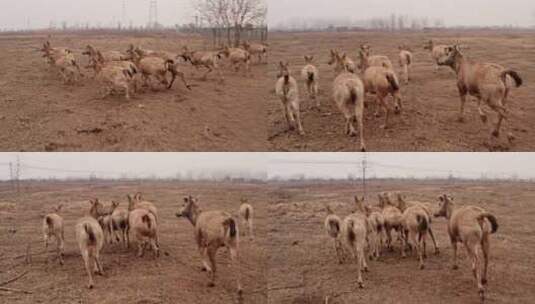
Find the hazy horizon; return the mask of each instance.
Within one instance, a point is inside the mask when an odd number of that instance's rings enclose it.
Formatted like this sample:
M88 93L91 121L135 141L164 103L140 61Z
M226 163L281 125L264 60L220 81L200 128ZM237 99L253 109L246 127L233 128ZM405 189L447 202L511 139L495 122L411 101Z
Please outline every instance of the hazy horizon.
M369 1L347 0L337 0L335 6L331 0L294 0L290 1L268 0L268 23L272 28L285 23L290 23L294 20L308 20L319 19L333 21L350 21L363 20L378 17L387 17L392 14L401 15L408 15L414 17L427 17L430 21L441 18L446 26L499 26L510 25L522 27L528 27L535 26L535 1L529 0L513 0L509 1L495 0L451 0L447 1L431 0L383 0Z
M61 0L49 0L45 1L33 0L17 0L9 6L4 5L0 11L0 28L9 29L35 29L48 28L51 21L55 22L57 27L61 27L61 22L65 21L70 26L78 23L82 25L88 23L93 26L117 27L118 22L122 22L124 26L129 26L130 22L135 26L145 26L149 20L149 0L126 0L125 20L123 21L123 0L78 0L74 6L73 1ZM158 20L161 25L170 26L190 23L195 21L194 11L191 4L191 0L157 0Z
M509 1L491 0L452 0L448 1L428 0L378 0L374 1L344 0L337 0L335 6L331 0L295 0L289 1L267 0L268 10L267 24L272 27L285 23L290 23L294 20L312 20L347 21L362 20L378 17L387 17L392 14L416 17L427 17L430 21L434 19L442 19L447 26L463 25L468 26L497 26L510 25L524 27L535 26L535 2L530 0L513 0ZM74 6L72 1L62 0L20 0L3 6L0 12L0 29L35 29L48 28L52 21L59 28L64 20L69 26L77 24L83 25L88 23L92 26L116 27L119 22L128 27L131 21L134 26L145 26L149 20L149 0L125 0L126 6L123 17L123 0L80 0ZM158 0L158 22L166 26L191 23L196 20L191 0Z
M92 175L101 178L168 178L185 177L219 179L229 176L236 178L273 179L307 178L336 179L352 176L357 178L361 177L363 154L357 153L119 153L0 153L0 180L10 179L9 164L16 165L18 155L21 165L21 179L68 178L88 178ZM366 153L367 176L381 178L447 178L451 175L462 178L506 178L535 179L535 153L375 153Z

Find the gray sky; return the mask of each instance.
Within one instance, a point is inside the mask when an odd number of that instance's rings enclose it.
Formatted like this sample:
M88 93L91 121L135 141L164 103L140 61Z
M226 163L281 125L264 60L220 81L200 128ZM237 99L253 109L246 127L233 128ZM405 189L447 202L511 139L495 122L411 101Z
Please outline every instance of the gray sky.
M327 19L338 18L356 20L387 16L393 13L421 17L426 15L429 19L442 18L447 26L456 25L502 25L511 24L521 26L528 26L535 25L535 1L530 0L408 0L289 0L268 0L269 11L268 16L268 23L273 26L294 18L323 18Z
M483 173L490 177L511 177L514 173L520 178L535 178L535 153L366 153L368 165L367 176L386 177L447 177L451 172L454 176L468 178L480 178ZM271 179L275 176L290 177L302 174L309 178L322 177L335 177L342 178L352 174L360 178L362 171L362 154L348 153L278 153L270 155L268 175Z
M70 24L90 22L93 26L100 22L103 26L112 24L116 25L122 18L122 6L123 0L19 0L13 1L1 0L0 19L0 28L27 28L28 19L31 28L39 28L48 27L50 20L55 21L57 26L60 26L61 22L65 20ZM158 0L158 18L160 23L166 25L180 24L193 22L193 13L190 0ZM131 19L134 25L144 25L148 22L149 14L149 0L126 0L126 18L129 23Z
M15 163L18 154L22 165L22 178L73 177L87 177L93 172L99 177L120 177L123 173L131 177L148 177L152 175L160 177L174 177L179 170L183 174L188 171L206 174L219 174L223 172L229 172L236 176L270 176L293 177L300 174L310 177L345 178L351 173L358 177L361 173L362 154L356 153L0 153L0 179L4 180L9 178L9 162ZM489 177L511 177L514 173L520 178L535 178L535 153L367 153L368 171L369 176L386 177L446 177L451 173L459 177L479 178L483 172Z
M393 13L420 17L425 15L431 19L442 18L449 25L499 25L510 24L522 26L528 26L535 25L535 1L531 0L405 0L375 0L371 1L355 0L267 0L268 6L268 24L273 26L294 18L318 18L367 19L373 17L388 16ZM116 25L122 18L122 0L19 0L13 1L3 0L0 11L0 28L20 29L48 27L50 21L55 21L58 26L65 20L70 24L89 22L93 25ZM158 12L160 24L169 25L188 23L194 21L194 14L191 5L191 0L158 0ZM148 21L148 14L149 0L126 0L127 4L126 15L127 23L131 20L134 25L145 25Z
M267 160L261 153L254 154L250 153L0 153L0 179L4 180L9 179L9 163L16 164L18 155L22 165L21 174L22 178L40 178L55 177L59 178L72 177L82 177L86 178L93 173L98 177L120 177L123 173L130 177L149 177L153 175L159 177L175 177L178 171L184 175L187 171L195 172L195 176L202 174L217 174L223 172L229 172L233 176L247 177L253 175L265 175Z

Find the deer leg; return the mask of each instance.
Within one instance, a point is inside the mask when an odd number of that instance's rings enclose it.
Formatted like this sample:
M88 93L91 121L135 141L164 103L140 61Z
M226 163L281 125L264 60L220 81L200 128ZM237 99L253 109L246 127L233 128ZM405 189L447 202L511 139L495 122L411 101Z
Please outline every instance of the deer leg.
M453 252L453 264L452 269L456 270L457 269L458 269L457 257L458 257L457 253L458 249L458 244L455 239L454 241L453 239L451 240Z
M209 247L207 251L208 259L209 257L210 267L211 271L209 271L210 281L208 285L210 287L211 287L215 286L216 268L216 262L215 257L217 248L211 247Z
M460 106L460 110L458 120L460 122L464 122L464 107L465 107L467 91L463 86L459 85L458 84L458 88L460 95L460 102L461 100Z
M300 110L299 103L294 101L294 102L291 103L292 110L293 116L294 114L297 123L298 131L300 135L305 135L305 133L303 129L300 114Z
M482 277L482 281L481 279L482 284L486 285L487 283L487 272L489 255L490 245L488 238L483 238L482 245L483 257L484 261L484 265Z
M488 119L486 114L482 108L481 104L482 98L480 97L478 97L478 111L481 119L483 123L486 123Z
M384 124L379 127L382 129L387 129L388 127L389 110L384 98L386 97L381 94L377 94L377 103L380 104L383 109L385 113L385 117Z
M439 253L440 252L436 241L432 230L433 229L429 228L428 231L433 243L434 247L435 254L438 255Z
M239 254L237 248L230 246L229 247L230 255L236 277L237 285L237 291L240 296L242 294L241 277L239 267L240 261Z

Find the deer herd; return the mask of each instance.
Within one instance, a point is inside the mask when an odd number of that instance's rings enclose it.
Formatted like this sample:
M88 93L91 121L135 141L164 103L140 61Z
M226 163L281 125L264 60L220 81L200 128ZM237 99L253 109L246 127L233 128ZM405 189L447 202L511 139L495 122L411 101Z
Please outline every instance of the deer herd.
M93 77L101 84L102 98L114 93L122 93L128 101L132 93L142 92L142 88L148 87L156 91L158 87L170 89L178 76L187 89L191 91L191 86L186 80L180 61L191 64L197 70L204 68L206 72L201 79L206 80L208 74L214 71L218 74L220 83L224 82L221 63L223 59L227 58L232 69L238 73L242 68L246 75L250 75L250 67L253 56L258 58L258 63L267 62L267 44L253 43L245 41L240 47L232 48L227 46L215 51L200 51L192 50L186 45L179 54L163 51L156 51L144 49L138 46L131 45L124 51L108 51L100 50L89 44L81 54L87 56L88 64L85 68L94 70ZM73 50L63 47L52 47L50 41L46 41L40 50L49 65L60 74L65 84L77 84L86 74L82 70Z
M130 248L130 235L137 246L137 256L142 258L147 250L151 250L155 259L160 256L160 244L158 228L162 222L155 203L144 200L139 191L133 196L127 195L128 202L126 207L121 207L119 202L112 201L108 207L97 199L90 200L90 206L88 212L75 223L75 236L85 267L89 280L87 285L90 289L94 287L93 273L103 275L104 269L101 256L103 247L117 242L125 248ZM198 199L188 195L183 198L183 202L176 213L176 217L186 219L194 226L194 239L202 258L203 271L207 271L209 278L209 286L214 286L216 273L216 253L220 247L225 247L229 250L231 259L233 263L232 275L236 277L238 294L242 294L239 265L239 226L243 225L243 235L248 234L249 238L253 241L253 207L243 197L236 216L224 211L205 211L201 209ZM55 238L56 242L57 258L62 266L64 262L65 242L65 230L64 219L62 215L62 204L59 204L52 212L44 216L42 229L46 249L51 238Z
M344 131L347 135L356 136L355 121L359 129L360 151L366 151L364 133L364 111L366 94L373 94L379 107L376 107L375 117L380 116L378 109L382 108L385 118L379 128L389 128L390 110L386 98L392 95L394 111L398 115L402 109L402 96L400 92L400 82L391 61L387 56L371 54L371 46L363 43L357 53L358 59L356 63L347 54L335 49L330 49L328 64L334 66L335 79L332 85L332 97L337 107L343 114L345 121ZM437 45L430 39L423 47L430 52L436 72L440 66L449 66L457 76L457 86L461 99L459 121L463 121L464 106L467 94L477 99L479 113L482 121L487 123L487 116L482 107L482 101L497 114L498 120L491 134L491 139L499 138L502 121L507 119L507 98L511 89L522 85L522 77L515 71L496 64L479 63L466 58L462 50L464 46L459 44L447 45ZM298 81L291 75L288 62L280 61L278 65L279 72L277 76L276 93L282 103L283 112L290 132L297 127L300 136L305 134L299 111L300 102ZM320 73L318 67L313 64L313 55L305 55L301 76L308 98L314 102L314 106L319 109L320 103L318 89ZM404 44L399 47L399 64L404 85L408 85L411 79L411 68L414 63L414 56L410 47ZM516 138L509 131L506 138L511 142Z
M356 267L357 284L360 289L364 287L362 272L369 272L368 260L379 260L384 250L394 251L394 244L399 243L400 256L405 257L408 249L417 256L419 270L425 268L427 237L432 239L435 256L440 253L432 228L432 218L445 217L447 222L447 230L453 250L453 269L458 269L457 256L457 249L458 243L462 243L466 249L471 263L473 275L476 281L481 302L484 301L487 282L487 271L489 259L490 235L497 231L498 225L496 217L491 213L479 207L467 205L463 206L455 206L454 198L446 194L440 195L437 199L437 204L435 208L431 203L408 200L402 193L384 192L378 194L378 205L364 204L364 198L354 197L354 203L353 211L343 219L334 213L330 206L326 206L327 215L324 221L324 226L327 234L333 241L336 260L341 264L348 260L354 260ZM398 237L394 240L393 233Z

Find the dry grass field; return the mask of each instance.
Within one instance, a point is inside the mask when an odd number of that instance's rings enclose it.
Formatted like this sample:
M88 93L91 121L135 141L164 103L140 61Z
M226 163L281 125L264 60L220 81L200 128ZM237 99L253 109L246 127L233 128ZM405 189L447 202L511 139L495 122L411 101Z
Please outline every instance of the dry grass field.
M369 105L365 112L365 135L368 151L535 151L535 127L532 122L535 118L535 42L535 36L531 32L443 31L442 32L400 33L370 32L340 33L272 33L270 43L271 48L269 74L272 81L268 112L269 122L268 131L270 151L358 151L358 138L350 138L343 133L344 119L332 100L332 85L335 75L332 67L327 65L330 49L335 48L346 52L350 58L357 61L357 50L363 42L371 45L373 54L388 55L399 75L398 46L403 43L409 45L414 53L414 63L412 69L412 80L408 86L402 85L401 91L404 99L404 110L400 116L393 115L390 129L379 129L384 117L374 118L375 100L371 95L366 98ZM508 105L509 117L504 125L518 137L511 146L507 143L504 131L499 141L489 142L491 124L482 124L478 114L475 98L467 98L464 123L457 122L460 102L454 73L449 67L441 67L439 72L435 74L429 51L423 49L424 42L432 38L438 43L453 43L457 41L469 47L464 54L470 58L482 62L496 63L518 71L524 80L524 85L512 91ZM306 134L303 138L294 133L286 133L286 123L280 108L280 102L274 93L275 79L278 72L278 64L281 60L290 62L294 77L299 78L303 123ZM319 111L312 109L313 102L307 100L303 82L300 78L300 72L304 64L303 55L314 55L316 64L320 71L320 98L322 104ZM491 122L495 123L497 115L485 106Z
M256 238L251 242L248 237L242 237L240 244L242 282L244 289L243 303L259 304L267 302L266 282L268 218L267 209L267 199L262 185L213 183L85 183L35 183L24 186L23 193L18 197L7 191L7 184L0 184L0 283L27 271L26 275L4 287L28 291L32 294L0 291L0 303L7 303L173 303L203 304L208 303L238 303L234 276L229 273L230 260L226 249L219 250L217 259L219 268L215 287L207 287L208 275L201 271L201 260L194 241L193 228L186 219L176 218L175 214L182 202L182 196L190 194L199 197L201 206L206 210L224 210L237 215L241 197L246 197L255 208ZM108 202L113 199L126 205L126 194L141 190L147 199L153 201L159 210L159 230L161 249L161 256L155 260L150 252L141 258L137 258L134 246L127 250L116 244L104 246L102 255L105 276L95 276L95 289L87 289L87 277L75 238L74 227L76 220L88 212L90 198L98 197L101 201ZM59 202L64 202L64 210L66 247L65 264L60 266L53 253L42 255L44 248L41 229L43 215ZM30 265L25 263L26 244L31 244L32 260Z
M360 185L347 183L329 184L303 183L267 184L186 183L154 182L140 183L36 183L26 184L18 197L8 190L8 184L0 184L0 283L27 272L23 277L4 286L32 293L1 291L2 303L207 303L235 303L318 304L330 296L330 304L369 303L480 303L464 248L460 250L460 270L451 270L452 252L446 230L446 219L433 219L432 224L441 252L435 256L430 249L425 270L419 270L416 257L400 258L398 243L394 252L384 252L379 261L370 261L370 273L364 273L364 289L357 288L354 262L338 265L330 240L323 229L326 203L330 204L336 213L343 217L351 212L351 199ZM535 186L529 183L445 182L374 181L369 184L367 202L376 203L376 193L383 191L401 191L411 198L435 203L438 194L449 193L459 205L472 204L481 206L498 216L499 231L492 235L487 303L530 303L535 296L533 286L535 278L532 262L535 256L533 219L535 215ZM116 244L105 246L103 250L104 276L96 276L96 286L92 291L86 288L87 278L74 236L74 224L89 208L88 198L97 197L106 202L113 199L125 203L125 194L140 191L158 206L161 219L159 229L162 255L156 260L150 253L138 259L135 249L126 250ZM207 274L200 271L201 262L193 238L193 228L186 220L174 217L183 196L187 194L198 195L204 210L222 209L237 214L240 196L247 197L255 208L255 240L241 239L241 270L245 294L241 303L237 297L234 277L226 271L231 269L227 251L222 249L218 255L219 274L214 288L207 287ZM59 202L64 202L66 249L65 265L60 266L53 252L44 253L41 231L42 216ZM25 262L27 244L31 245L32 259L30 265Z
M370 273L363 273L365 288L358 290L355 263L338 264L330 237L324 231L323 222L326 215L325 204L329 204L340 217L347 216L352 208L352 198L361 186L356 184L312 184L307 182L298 184L272 185L269 194L270 203L269 210L270 219L269 248L278 248L269 254L268 277L269 303L285 304L310 303L322 303L326 296L330 297L330 304L369 303L480 303L477 289L464 248L459 246L459 270L451 270L452 252L446 230L446 220L442 218L432 219L432 225L441 253L437 256L432 253L432 246L428 240L428 256L425 270L419 270L416 256L401 258L398 244L395 252L385 252L381 259L369 263ZM533 303L535 274L533 263L535 254L533 218L535 218L535 186L531 183L492 183L470 182L447 183L441 182L378 181L370 183L366 202L377 204L377 193L384 191L402 191L408 198L435 203L439 194L447 193L453 196L458 205L474 204L482 207L496 215L499 223L498 233L491 235L491 249L489 269L488 298L486 303Z
M252 74L247 77L230 69L225 58L223 72L227 81L223 84L218 83L215 72L205 80L200 79L205 70L197 71L188 63L179 64L192 86L192 91L188 91L179 80L170 90L147 91L136 95L128 102L120 94L101 99L100 86L94 79L86 79L76 86L64 85L59 75L49 70L40 53L34 50L49 38L52 46L68 47L74 50L81 66L85 66L88 59L80 54L88 43L100 49L125 51L131 43L149 49L180 53L184 44L196 50L211 50L211 45L197 36L161 35L70 35L44 35L0 36L0 128L5 131L0 135L0 151L7 151L263 151L267 150L265 117L267 98L266 64L252 64ZM93 71L86 71L87 76L93 75Z

